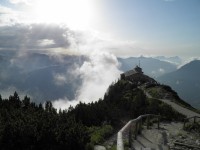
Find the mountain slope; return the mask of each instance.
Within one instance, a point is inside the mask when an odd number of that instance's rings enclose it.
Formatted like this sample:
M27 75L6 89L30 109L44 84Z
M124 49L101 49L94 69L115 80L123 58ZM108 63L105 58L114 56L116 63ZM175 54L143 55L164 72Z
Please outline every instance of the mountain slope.
M179 95L189 103L195 107L196 107L200 108L200 92L199 94L200 88L200 69L199 71L200 66L200 62L199 60L195 60L185 65L176 71L174 72L169 73L158 78L158 81L165 84L169 85L175 90L179 93Z
M145 74L150 76L153 77L157 77L163 75L163 74L171 72L176 70L176 65L165 61L161 61L157 59L149 57L144 57L140 56L142 57L138 57L122 58L118 58L118 60L121 64L120 68L122 71L126 71L131 69L137 65L139 64L139 60L140 61L140 65L143 69Z

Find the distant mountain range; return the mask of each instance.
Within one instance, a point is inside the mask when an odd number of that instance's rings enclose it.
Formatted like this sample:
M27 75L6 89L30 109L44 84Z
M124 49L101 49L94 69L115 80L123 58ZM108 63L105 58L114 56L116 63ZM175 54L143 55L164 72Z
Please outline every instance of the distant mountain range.
M35 102L42 102L48 100L53 100L57 99L62 98L74 99L76 91L81 83L80 77L74 77L71 72L75 67L75 65L81 65L86 58L82 56L76 56L66 55L59 58L45 54L35 53L31 53L23 54L26 56L17 56L17 58L15 54L9 54L5 53L7 54L0 55L0 94L5 95L12 94L15 90L21 94L26 95L30 95Z
M138 57L122 58L118 58L118 60L121 64L120 68L122 71L126 71L131 69L133 68L140 63L140 65L146 75L150 76L155 78L167 73L175 71L177 68L177 66L176 65L169 62L159 60L155 58L147 57L146 57L140 56L142 57Z
M183 62L181 58L177 56L170 57L162 56L157 56L153 58L163 61L164 61L177 65L181 65Z
M181 98L182 98L189 103L195 107L196 107L200 108L200 60L195 60L183 66L179 69L173 72L165 74L165 75L158 77L158 79L157 80L162 83L169 85L176 91L177 91Z

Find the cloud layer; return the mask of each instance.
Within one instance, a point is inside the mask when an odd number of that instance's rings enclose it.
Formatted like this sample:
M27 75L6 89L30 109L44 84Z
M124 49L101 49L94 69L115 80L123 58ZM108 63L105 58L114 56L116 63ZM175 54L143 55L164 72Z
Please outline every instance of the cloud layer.
M31 24L27 25L23 24L15 24L17 25L8 26L4 26L0 27L0 48L11 49L21 50L24 49L28 50L31 49L38 49L57 48L68 48L70 45L68 37L69 37L70 32L68 28L66 27L56 25L42 24Z
M102 97L106 91L109 85L119 77L120 73L120 71L118 69L118 62L115 56L106 52L102 52L94 51L90 56L90 60L85 62L84 63L81 67L77 69L78 75L79 73L83 81L83 83L79 89L77 99L82 100L88 102L92 101L90 100L95 100L95 101Z
M46 52L46 54L50 55L54 60L57 59L59 63L65 65L66 60L62 60L62 55L70 54L83 55L87 58L80 66L75 64L79 62L73 62L74 66L73 70L69 70L66 66L66 74L64 73L54 72L54 81L56 86L62 86L70 82L76 78L82 78L78 89L75 94L75 98L73 101L69 101L67 97L58 99L53 101L54 106L59 109L59 107L63 109L76 104L81 101L88 103L92 101L95 101L102 97L106 91L109 85L119 77L120 73L119 68L118 70L119 64L116 57L108 51L113 47L120 45L115 43L109 39L104 37L93 31L86 32L82 31L77 31L71 30L67 27L63 25L37 24L17 24L9 26L5 25L0 27L0 45L1 51L4 50L4 51L9 50L15 51L16 55L13 59L10 60L12 64L18 65L21 70L25 71L24 67L29 68L26 63L30 57L28 52L34 52L41 53ZM34 69L35 65L40 66L35 60L33 66L30 66L30 70ZM47 66L41 66L42 68Z
M111 83L118 79L121 72L118 69L119 64L115 56L109 53L105 52L94 51L89 56L89 60L84 62L82 66L76 68L74 72L74 76L78 76L82 79L82 83L79 88L76 92L76 96L74 100L70 101L69 102L68 98L60 99L53 101L53 104L57 109L62 108L60 109L65 109L69 107L70 105L73 106L77 105L79 102L88 103L93 102L91 101L96 101L103 97L106 91ZM66 82L66 77L60 75L55 77L61 81Z

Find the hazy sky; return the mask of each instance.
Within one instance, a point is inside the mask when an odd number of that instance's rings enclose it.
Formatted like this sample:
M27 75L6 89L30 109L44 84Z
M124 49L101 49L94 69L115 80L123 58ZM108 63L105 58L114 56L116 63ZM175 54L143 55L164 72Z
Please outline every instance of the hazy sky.
M81 43L82 47L91 50L96 48L106 50L113 53L118 56L152 55L168 55L191 56L200 56L200 0L0 0L0 49L10 49L14 47L20 49L28 49L33 48L30 43L34 44L35 49L46 49L51 48L64 50L70 48L66 46L69 42L69 35L73 34L77 43ZM40 31L41 27L45 32ZM67 36L67 40L63 40ZM7 45L4 44L6 40ZM72 49L76 51L75 47ZM54 27L51 26L53 23Z
M106 18L111 21L106 23L110 28L108 31L113 29L113 31L116 35L120 37L138 42L145 48L151 50L160 51L162 54L162 51L168 51L173 54L173 53L194 54L194 55L199 54L200 46L200 0L123 0L110 0L104 4L106 12Z

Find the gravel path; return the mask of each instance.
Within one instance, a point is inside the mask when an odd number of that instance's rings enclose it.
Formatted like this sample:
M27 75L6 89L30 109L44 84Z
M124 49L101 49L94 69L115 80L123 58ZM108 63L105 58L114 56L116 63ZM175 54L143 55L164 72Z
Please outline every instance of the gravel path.
M188 117L196 116L200 117L200 114L197 113L192 111L177 104L167 99L160 99L161 101L171 106L173 107L171 108L173 108L178 112Z
M192 111L177 104L168 99L158 99L165 103L169 105L178 112L188 117L191 117L196 116L200 117L200 114ZM145 89L139 88L142 89L148 98L152 98L152 97L149 93L144 90Z

